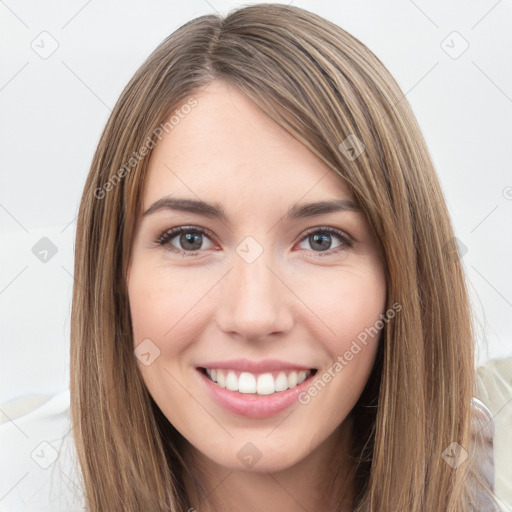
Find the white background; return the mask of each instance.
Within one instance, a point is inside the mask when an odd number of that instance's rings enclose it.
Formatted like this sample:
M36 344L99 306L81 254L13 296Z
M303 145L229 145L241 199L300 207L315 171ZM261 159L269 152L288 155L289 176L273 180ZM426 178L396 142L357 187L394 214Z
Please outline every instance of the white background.
M111 110L125 85L150 52L167 36L185 22L200 15L227 11L242 4L218 0L136 2L95 0L40 2L0 1L1 64L0 68L1 148L0 228L1 232L0 301L1 314L0 403L31 393L52 395L68 388L69 324L72 285L74 232L79 199L94 151ZM328 18L360 39L381 59L398 81L419 120L444 189L458 239L468 248L463 258L472 292L478 326L478 339L487 343L479 352L479 361L512 355L511 201L512 81L512 3L506 0L464 1L296 1L292 3ZM32 252L32 248L42 237L48 237L59 251L44 264ZM457 31L470 45L457 59L448 55L446 45L452 46L452 53L462 49L461 40L451 32ZM50 49L53 38L59 44L55 52L44 60L31 46Z

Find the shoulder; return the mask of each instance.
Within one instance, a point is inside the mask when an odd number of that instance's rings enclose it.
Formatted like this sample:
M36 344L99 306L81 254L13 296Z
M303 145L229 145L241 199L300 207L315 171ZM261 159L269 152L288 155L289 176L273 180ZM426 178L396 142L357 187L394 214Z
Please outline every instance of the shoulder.
M85 503L72 435L69 413L69 390L47 397L28 395L1 405L0 409L5 413L0 420L0 444L2 448L2 456L0 460L0 470L3 487L1 509L16 512L81 512L85 510Z
M479 399L473 398L471 402L472 408L472 414L470 430L471 434L469 452L469 461L471 465L469 472L468 490L472 504L475 510L483 512L495 512L499 511L492 497L494 493L495 481L494 448L495 425L493 415L486 405Z
M477 369L477 386L476 395L479 400L473 399L472 444L475 448L475 458L478 465L478 471L492 489L494 495L502 510L512 511L512 480L510 476L510 462L512 458L512 438L510 434L510 427L512 423L512 357L491 359Z

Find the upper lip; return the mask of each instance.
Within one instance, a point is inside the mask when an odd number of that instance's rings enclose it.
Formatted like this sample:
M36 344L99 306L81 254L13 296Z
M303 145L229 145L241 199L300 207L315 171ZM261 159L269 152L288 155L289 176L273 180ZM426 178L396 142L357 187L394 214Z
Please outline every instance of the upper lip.
M252 373L261 373L282 370L309 370L313 368L290 362L274 359L267 359L259 361L253 361L246 359L240 358L223 361L216 361L205 363L199 366L200 368L213 369L229 369L241 371L246 371Z

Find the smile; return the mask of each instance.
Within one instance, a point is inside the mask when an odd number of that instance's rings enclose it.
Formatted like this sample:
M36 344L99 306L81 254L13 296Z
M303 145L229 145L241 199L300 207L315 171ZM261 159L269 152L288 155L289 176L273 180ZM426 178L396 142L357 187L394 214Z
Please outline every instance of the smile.
M255 419L263 419L278 415L290 407L297 405L299 395L309 387L318 369L302 365L297 362L275 359L268 359L256 361L243 358L235 359L204 362L196 366L196 370L204 387L206 394L225 410L235 415Z
M257 374L246 371L241 371L225 369L218 369L202 368L201 371L213 382L222 388L244 394L269 395L295 388L316 372L316 369L304 370L288 370L269 372Z

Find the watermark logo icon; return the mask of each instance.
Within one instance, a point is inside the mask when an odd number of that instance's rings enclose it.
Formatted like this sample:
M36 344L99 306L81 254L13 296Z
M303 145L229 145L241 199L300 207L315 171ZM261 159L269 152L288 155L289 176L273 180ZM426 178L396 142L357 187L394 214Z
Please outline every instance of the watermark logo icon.
M345 155L345 157L351 161L353 161L361 155L366 147L362 141L354 134L351 134L342 141L338 147L341 152Z
M141 363L146 366L150 366L160 355L160 350L158 346L153 342L149 339L145 339L134 349L134 354Z
M248 442L238 451L237 456L242 463L247 467L251 468L262 458L262 453L252 442Z
M31 453L31 457L37 465L41 467L42 469L46 469L52 465L58 457L58 451L48 442L44 441L39 444Z
M59 45L58 41L47 31L42 31L31 43L31 47L34 52L41 58L45 60L49 58L58 49Z
M444 249L447 256L450 257L457 258L461 260L465 255L468 251L468 247L459 239L457 237L453 237L446 243Z
M441 43L440 45L447 55L454 60L459 58L469 47L469 43L460 33L456 31L452 31Z
M456 442L453 442L446 448L442 454L442 457L448 465L455 469L465 462L468 457L468 453L461 445Z
M263 252L263 248L252 236L248 236L237 246L236 250L237 254L245 261L248 263L253 263Z
M42 263L46 263L52 259L54 255L58 252L58 248L51 240L46 237L42 237L32 248L32 252Z

